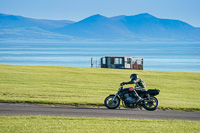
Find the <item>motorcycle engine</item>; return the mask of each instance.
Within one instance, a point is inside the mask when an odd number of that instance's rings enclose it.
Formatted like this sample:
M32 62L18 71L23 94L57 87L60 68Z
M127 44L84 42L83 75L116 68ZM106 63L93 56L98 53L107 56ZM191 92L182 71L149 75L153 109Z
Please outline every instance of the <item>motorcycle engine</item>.
M124 95L125 99L124 102L126 106L130 107L134 107L134 102L135 104L137 99L132 97L131 97L128 93Z

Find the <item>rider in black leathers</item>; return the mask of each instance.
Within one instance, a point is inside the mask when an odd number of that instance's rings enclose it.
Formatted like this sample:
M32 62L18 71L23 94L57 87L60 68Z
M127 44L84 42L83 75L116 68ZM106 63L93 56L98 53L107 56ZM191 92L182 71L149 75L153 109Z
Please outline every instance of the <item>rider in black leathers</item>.
M121 85L132 84L136 84L135 88L134 86L132 93L134 97L135 96L137 98L137 102L141 101L142 100L140 96L137 94L136 89L138 90L145 91L146 91L146 86L144 81L139 78L137 74L132 74L130 77L130 81L128 82L123 82L119 85L123 86Z

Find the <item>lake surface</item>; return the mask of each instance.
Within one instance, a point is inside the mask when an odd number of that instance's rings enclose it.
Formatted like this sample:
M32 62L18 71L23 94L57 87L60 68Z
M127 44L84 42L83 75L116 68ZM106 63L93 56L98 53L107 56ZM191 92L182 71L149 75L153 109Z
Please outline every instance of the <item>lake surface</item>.
M144 58L144 70L167 71L172 71L195 72L200 72L200 43L137 43L115 42L105 43L107 42L95 43L92 42L88 43L26 43L0 42L0 64L26 65L51 66L61 66L84 67L91 67L91 57L94 57L95 60L105 56L129 56L141 58Z

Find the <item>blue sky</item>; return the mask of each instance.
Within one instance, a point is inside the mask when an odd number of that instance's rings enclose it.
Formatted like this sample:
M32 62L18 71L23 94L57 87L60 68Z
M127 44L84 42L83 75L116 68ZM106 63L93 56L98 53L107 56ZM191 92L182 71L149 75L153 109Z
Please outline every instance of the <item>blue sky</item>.
M141 13L148 13L159 18L177 19L188 23L196 27L200 27L200 0L0 0L0 13L19 15L27 17L43 19L65 20L69 20L78 21L95 14L100 14L104 16L109 17L121 15L135 15Z

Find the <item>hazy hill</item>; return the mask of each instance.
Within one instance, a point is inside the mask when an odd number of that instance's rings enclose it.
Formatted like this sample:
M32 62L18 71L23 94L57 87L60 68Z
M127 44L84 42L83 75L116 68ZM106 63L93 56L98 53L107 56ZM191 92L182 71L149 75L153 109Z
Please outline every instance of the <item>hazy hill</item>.
M88 38L107 40L117 40L121 39L128 40L138 40L145 41L143 40L149 41L147 40L164 41L199 41L200 39L200 30L184 22L178 20L162 19L157 18L149 14L146 13L133 16L123 16L125 15L109 18L105 17L98 14L93 16L91 16L83 20L57 29L56 32L69 35Z
M200 39L200 30L188 24L178 20L162 19L157 18L149 14L145 13L146 14L141 14L133 16L125 16L118 20L120 21L133 33L139 37L148 38L155 38L166 39L183 40L192 39L197 40L195 39Z
M91 16L80 21L76 22L65 20L55 20L35 19L27 18L19 16L0 14L0 40L12 40L19 39L17 40L46 39L50 39L70 41L86 41L90 40L99 41L200 41L200 29L192 26L184 22L178 20L164 19L157 18L147 13L131 16L127 16L123 15L109 18L98 14Z
M10 28L27 27L36 27L44 29L48 29L48 30L53 28L57 28L65 26L69 24L74 23L73 21L65 20L54 20L40 19L36 19L28 18L20 16L11 15L1 14L0 12L0 28Z
M100 39L104 40L105 39L122 39L126 37L130 32L127 28L122 22L113 20L109 18L96 14L98 15L91 16L85 19L75 23L65 26L61 28L56 29L55 31L60 33L75 36L87 38Z
M67 40L71 37L64 35L60 35L56 33L51 32L50 30L53 29L65 26L69 24L74 23L73 21L63 20L54 20L36 19L28 18L20 16L8 15L4 14L0 14L0 40L28 40L37 39L65 39Z

